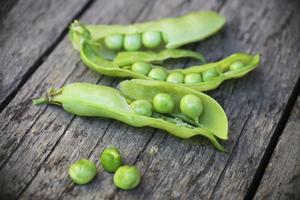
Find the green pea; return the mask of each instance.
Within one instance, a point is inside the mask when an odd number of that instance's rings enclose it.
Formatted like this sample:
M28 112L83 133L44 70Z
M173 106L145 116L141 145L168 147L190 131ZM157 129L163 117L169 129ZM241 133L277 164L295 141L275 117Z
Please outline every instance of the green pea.
M179 84L184 82L184 75L182 73L178 72L172 72L174 73L170 73L168 76L166 81L169 82Z
M137 100L131 103L131 107L135 113L140 114L138 115L149 116L149 118L152 114L152 107L151 103L146 100Z
M244 67L244 64L240 61L236 61L232 63L231 63L229 67L230 70L236 70Z
M137 50L141 48L141 39L140 34L136 33L137 34L131 34L125 35L124 40L124 49L128 51L133 51Z
M199 117L203 111L203 107L202 102L200 98L196 96L191 94L188 94L183 97L182 98L180 102L180 109L181 111L184 115L198 123L199 123L198 121Z
M164 70L160 68L155 68L153 69L149 72L148 77L149 77L155 80L160 80L162 81L166 80L167 76L167 72Z
M187 84L189 84L198 83L202 81L201 74L199 73L189 73L191 74L187 74L185 77L185 78L184 82Z
M78 184L85 184L89 183L92 179L94 179L97 173L97 169L95 164L91 161L86 159L81 159L70 165L68 172L69 172L69 175L74 182Z
M119 34L114 34L116 35L113 35L105 37L104 41L106 46L110 49L114 50L118 50L122 49L123 43L123 35Z
M159 93L155 95L153 101L153 105L155 110L160 113L169 113L173 110L174 106L174 103L172 98L169 94L163 93Z
M136 72L137 73L143 74L143 75L147 76L152 67L153 66L149 63L141 62L137 62L133 64L132 67L132 71Z
M102 166L106 171L111 172L115 172L122 164L122 159L120 153L118 149L114 147L110 147L105 149L104 150L100 157L100 162Z
M158 47L161 43L162 42L161 33L158 31L147 31L142 34L142 41L144 46L148 48L153 48Z
M212 80L210 79L214 79L213 78L218 76L218 71L217 73L216 69L210 69L202 73L202 77L204 82L207 81Z
M138 168L134 166L130 166L126 165L125 166L119 167L114 175L114 176L113 180L115 185L119 188L125 190L129 190L134 188L137 187L140 182L141 178L140 172Z
M163 81L167 79L168 73L164 70L159 68L155 68L153 69L149 72L148 77L153 78L151 79Z

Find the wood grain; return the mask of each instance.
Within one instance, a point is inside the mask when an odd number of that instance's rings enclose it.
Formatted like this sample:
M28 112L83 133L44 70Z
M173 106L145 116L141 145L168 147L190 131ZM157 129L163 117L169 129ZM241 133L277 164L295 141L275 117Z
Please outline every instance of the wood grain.
M295 199L300 199L300 156L299 158L300 150L299 144L300 142L300 134L299 136L300 128L300 96L299 96L285 129L280 138L277 146L271 158L271 160L264 174L263 178L256 194L255 199Z
M0 12L0 26L1 24L0 34L0 111L9 101L14 92L23 84L37 67L45 60L48 55L48 51L56 44L70 22L82 9L89 1L83 0L68 0L64 1L46 0L42 1L28 0L14 0L0 3L1 7Z
M210 39L195 45L188 45L204 53L210 61L219 59L237 51L258 52L262 53L262 62L259 67L244 78L228 81L217 90L209 93L222 104L228 115L230 123L230 139L223 144L231 153L224 154L217 151L201 138L182 140L175 138L162 131L150 128L134 128L113 120L105 119L90 119L71 116L55 106L31 106L31 98L39 96L51 86L59 87L69 82L84 81L115 86L119 80L100 76L86 69L79 60L78 55L71 47L68 41L64 38L18 93L0 115L1 124L0 143L0 174L1 196L10 199L168 199L242 199L248 188L292 91L298 77L300 59L296 53L300 51L299 34L294 34L299 31L300 18L299 3L295 1L280 2L275 0L266 2L256 0L243 2L237 0L225 2L221 1L192 1L176 0L144 1L132 0L128 1L112 0L108 2L103 0L95 2L83 15L82 21L92 23L129 23L179 15L193 10L206 9L218 10L227 17L228 24L221 33ZM127 164L136 164L143 174L141 185L134 191L121 191L115 188L112 182L112 176L99 168L99 174L95 181L85 186L75 186L67 176L67 168L74 161L84 157L97 161L101 151L109 145L118 146ZM149 152L154 147L158 148L158 153L154 155Z
M49 87L54 86L59 87L68 82L81 81L87 81L96 83L99 79L99 75L92 72L82 66L77 53L71 46L67 38L64 38L63 42L58 45L55 50L20 91L16 97L1 114L1 119L8 119L5 123L1 124L1 154L0 164L1 164L0 174L4 176L1 180L1 189L0 194L7 199L13 199L19 196L26 188L41 169L43 163L52 152L60 139L66 132L74 118L68 114L57 108L50 107L50 112L46 110L48 107L31 106L31 100L35 97L42 95ZM115 9L124 7L127 3L123 1L118 4L108 4L104 7L101 15L98 15L98 20L102 20L103 23L109 23L110 18L106 17ZM100 132L98 135L101 139L101 130L103 133L106 129L107 120L102 122L102 126L95 120L98 131L90 130L85 130L93 134ZM135 18L141 10L136 7L132 9L132 14L137 13L131 17ZM134 20L120 15L118 18L120 23L125 19L125 22ZM75 139L79 136L84 135L82 131L78 130L75 135ZM57 195L60 193L53 193L53 191L49 191L47 199L53 195ZM111 83L114 79L107 79L106 84ZM97 139L90 140L90 136L88 141L97 143ZM35 195L45 194L39 193L35 191ZM140 8L144 5L140 1ZM74 145L79 151L78 145ZM111 15L112 19L117 16ZM99 2L102 6L104 2ZM105 81L100 83L104 85ZM71 134L73 129L70 128Z

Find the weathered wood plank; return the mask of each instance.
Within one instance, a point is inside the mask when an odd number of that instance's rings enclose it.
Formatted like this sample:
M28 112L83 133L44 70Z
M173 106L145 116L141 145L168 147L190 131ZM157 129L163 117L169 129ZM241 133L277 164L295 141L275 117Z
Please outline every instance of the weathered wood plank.
M6 192L13 197L21 194L20 198L65 198L92 199L101 198L124 199L141 199L186 198L190 199L225 198L241 199L247 190L264 151L274 130L297 78L299 74L299 59L296 54L299 50L299 36L295 33L298 29L299 19L296 5L270 1L266 3L257 0L249 2L230 1L223 5L218 1L146 1L146 5L139 1L115 1L108 3L98 2L89 10L83 19L90 22L108 23L137 21L155 17L174 16L189 10L209 8L218 9L228 17L229 24L223 33L207 41L198 49L206 54L211 61L237 51L260 51L263 55L263 62L260 67L246 77L236 81L228 81L218 91L210 93L223 105L229 115L231 138L225 145L228 149L233 149L231 154L222 154L210 147L206 141L200 146L197 139L183 141L151 128L133 128L112 120L75 118L54 107L30 106L30 99L39 95L51 85L59 86L67 82L82 80L97 83L97 75L85 69L78 61L78 56L64 40L20 91L16 97L0 116L2 132L0 136L1 158L0 176ZM120 148L126 163L138 165L143 174L143 180L140 186L135 190L127 192L116 190L112 183L112 175L102 172L93 183L83 187L75 186L68 180L66 170L68 165L78 158L87 157L97 160L100 152L108 145L114 145ZM101 84L116 84L111 78L102 78ZM153 145L159 148L157 155L148 154ZM112 13L117 13L114 19ZM132 9L127 11L124 7Z
M255 199L300 199L300 155L300 134L300 95L292 111L292 114L282 135L280 136L279 141L269 163L259 187L255 196Z
M99 75L92 72L81 65L77 52L71 47L67 38L64 38L63 42L59 44L51 55L41 67L22 89L16 97L1 114L1 120L8 119L5 123L1 124L1 140L0 144L1 150L1 154L0 165L1 163L0 174L4 176L1 180L1 189L0 194L7 199L15 198L19 196L35 176L43 163L51 153L59 140L64 134L68 134L67 129L75 118L57 108L49 107L50 111L45 111L45 107L35 106L31 106L31 99L43 94L52 85L59 87L66 82L82 81L97 82ZM107 23L114 18L121 23L133 20L143 7L143 1L136 2L136 7L132 8L130 16L126 17L122 15L117 16L110 14L116 9L120 10L126 5L126 1L109 3L102 5L105 3L98 1L104 10L96 17L104 23ZM98 140L96 138L91 140L88 136L89 142L96 142L101 138L101 133L105 132L107 124L109 124L109 120L95 121L97 132L93 129L75 132L75 139L86 131L90 134L94 134L100 131ZM50 194L54 191L47 193L50 197L56 193ZM108 79L105 83L112 82L112 79ZM70 133L74 130L70 126ZM72 148L72 144L67 144ZM137 9L138 4L141 8ZM76 148L80 150L76 144Z
M262 53L262 62L259 69L245 78L238 81L234 85L234 91L225 104L226 111L230 114L231 128L231 138L235 141L234 148L224 169L211 198L216 199L242 199L250 185L256 170L260 162L264 152L277 126L286 105L299 76L300 73L299 69L300 59L297 55L300 49L300 45L297 41L300 39L300 35L293 34L300 30L300 1L293 1L283 2L274 0L266 2L256 1L248 1L244 4L238 4L233 7L222 11L225 13L233 13L241 7L243 7L243 12L232 21L232 30L227 38L233 42L235 38L242 40L247 48L252 51L256 51ZM252 79L250 84L244 85L244 81ZM216 95L225 94L221 91ZM246 117L240 121L239 117ZM238 29L237 34L233 33Z
M6 3L2 3L1 9L7 9L7 11L1 10L0 26L1 24L0 34L0 110L10 101L10 97L30 75L38 66L43 60L42 56L47 56L47 53L61 36L61 35L69 23L83 8L89 2L85 0L76 0L58 1L48 0L44 1L26 0L21 0L17 1L10 1Z

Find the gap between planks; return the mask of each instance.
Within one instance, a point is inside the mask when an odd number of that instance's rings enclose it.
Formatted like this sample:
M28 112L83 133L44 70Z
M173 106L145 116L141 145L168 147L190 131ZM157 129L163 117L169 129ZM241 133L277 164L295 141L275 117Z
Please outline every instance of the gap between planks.
M291 113L293 108L300 93L300 74L296 83L289 98L286 106L275 130L265 151L260 163L258 167L248 190L246 194L244 199L248 200L249 199L253 199L262 179L266 169L269 163L273 153L276 147L280 137L282 134L286 126Z

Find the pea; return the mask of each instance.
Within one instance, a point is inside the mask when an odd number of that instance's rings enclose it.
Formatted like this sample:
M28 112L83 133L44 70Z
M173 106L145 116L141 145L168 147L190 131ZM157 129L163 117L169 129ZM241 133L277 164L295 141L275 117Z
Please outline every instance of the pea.
M188 84L198 83L202 81L201 74L199 73L189 73L191 74L187 74L185 77L184 81L187 85Z
M122 48L123 44L123 35L119 34L114 34L116 35L107 36L104 40L105 44L109 49L116 50L120 50Z
M153 105L155 110L160 113L169 113L173 110L174 106L174 103L172 98L169 94L163 93L159 93L155 95L153 101Z
M216 69L210 69L202 73L202 77L204 82L207 81L212 80L210 79L214 79L213 78L218 76L218 71L217 73Z
M240 61L236 61L232 63L231 63L229 67L230 70L236 70L244 67L244 64Z
M167 72L164 70L160 68L155 68L153 69L149 72L148 77L149 77L155 80L160 80L162 81L166 80L167 76Z
M89 183L92 179L94 179L97 173L97 169L95 164L91 161L86 159L81 159L70 165L68 172L69 172L69 175L74 182L78 184L85 184Z
M140 182L141 178L140 172L138 168L134 166L130 166L126 165L125 166L119 167L114 175L114 176L113 180L115 185L119 188L125 190L129 190L134 188L137 187Z
M146 76L147 76L152 67L153 66L149 63L141 62L137 62L133 64L132 67L132 71L136 72L137 73L142 74Z
M124 49L128 51L133 51L137 50L141 48L141 39L140 34L136 33L135 34L131 34L125 35L124 40Z
M162 42L161 33L158 31L147 31L142 34L142 41L144 46L148 48L153 48L158 47L161 43Z
M152 114L152 107L151 103L146 100L137 100L131 103L131 107L135 113L136 113L140 115L147 116L151 116Z
M115 172L122 164L122 159L120 153L118 149L114 147L110 147L105 149L104 150L100 157L100 162L102 166L106 171L111 172Z
M178 72L172 72L174 73L170 73L168 76L166 81L169 82L179 84L184 82L184 75L182 73Z
M203 111L203 107L202 102L200 98L196 96L191 94L188 94L183 97L182 98L180 102L180 109L181 111L184 115L198 123L198 119L201 114Z

